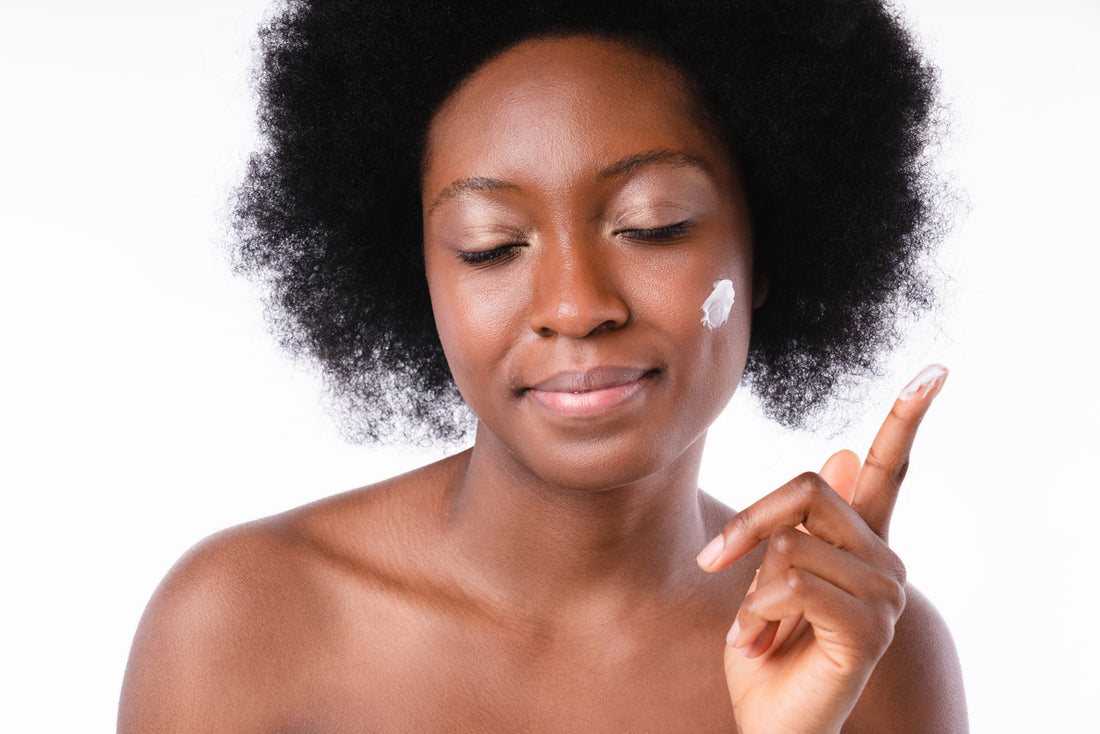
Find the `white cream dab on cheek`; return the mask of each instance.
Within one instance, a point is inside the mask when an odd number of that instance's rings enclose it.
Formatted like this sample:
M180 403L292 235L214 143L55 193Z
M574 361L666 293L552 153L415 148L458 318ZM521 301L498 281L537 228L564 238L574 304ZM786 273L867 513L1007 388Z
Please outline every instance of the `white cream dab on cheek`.
M723 279L715 282L711 293L702 305L703 315L701 321L702 325L710 329L714 329L726 322L733 305L735 297L732 281L728 279Z

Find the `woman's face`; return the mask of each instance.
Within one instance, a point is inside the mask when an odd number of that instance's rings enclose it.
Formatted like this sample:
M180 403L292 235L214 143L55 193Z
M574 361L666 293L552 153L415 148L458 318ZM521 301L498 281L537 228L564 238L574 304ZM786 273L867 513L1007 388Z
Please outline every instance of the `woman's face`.
M430 127L422 191L427 275L438 332L459 390L480 420L478 446L557 485L591 489L618 486L659 472L699 441L738 385L746 360L752 299L752 245L746 205L728 150L698 116L699 106L680 76L668 65L618 42L584 36L522 42L484 65L445 103ZM727 322L712 330L701 325L702 305L718 279L731 279L737 297Z

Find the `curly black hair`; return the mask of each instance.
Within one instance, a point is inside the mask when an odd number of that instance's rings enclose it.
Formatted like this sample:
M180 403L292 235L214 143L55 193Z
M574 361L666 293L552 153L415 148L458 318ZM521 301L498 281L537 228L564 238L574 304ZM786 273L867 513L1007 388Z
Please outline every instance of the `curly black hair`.
M285 0L262 28L258 77L261 143L236 194L234 266L267 287L269 316L282 343L294 353L317 360L344 413L349 439L363 441L455 441L472 425L451 378L433 322L423 265L420 174L426 131L441 103L478 65L522 39L572 33L593 34L633 43L685 71L724 130L745 181L753 226L756 264L770 282L767 301L754 312L746 379L770 416L791 427L805 427L850 376L874 373L881 354L898 342L897 316L930 306L933 290L921 262L939 236L935 181L924 154L936 131L936 75L893 10L876 0L638 0L629 8L585 0L410 2L406 0Z

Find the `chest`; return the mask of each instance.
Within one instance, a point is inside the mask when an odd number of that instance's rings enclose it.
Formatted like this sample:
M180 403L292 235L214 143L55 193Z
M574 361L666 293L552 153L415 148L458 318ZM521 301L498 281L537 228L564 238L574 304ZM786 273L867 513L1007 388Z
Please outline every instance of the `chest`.
M488 629L481 625L432 624L410 619L408 625L392 624L386 634L364 636L359 645L345 639L339 647L327 650L325 664L310 663L311 674L296 686L300 700L292 731L311 732L546 732L734 732L722 665L723 639L709 630L669 630L644 644L609 630L596 629L567 641Z

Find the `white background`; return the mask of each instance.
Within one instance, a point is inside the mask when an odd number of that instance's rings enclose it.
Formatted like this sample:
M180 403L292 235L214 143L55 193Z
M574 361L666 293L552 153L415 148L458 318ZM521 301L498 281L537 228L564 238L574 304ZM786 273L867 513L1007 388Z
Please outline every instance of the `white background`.
M230 274L223 249L226 201L255 134L248 74L254 30L266 7L264 0L78 3L71 1L5 7L0 34L0 421L0 729L7 732L111 731L129 643L145 602L172 562L194 542L218 529L381 478L430 459L429 455L344 445L322 408L317 380L282 356L266 332L255 292ZM953 629L962 659L975 732L1100 731L1094 703L1100 684L1095 525L1100 511L1094 461L1098 446L1095 366L1100 98L1100 3L1091 1L912 0L903 8L939 65L954 127L942 161L968 198L968 212L944 245L939 264L951 279L939 321L923 328L875 394L867 418L833 440L787 434L764 423L740 396L711 434L702 486L740 507L844 445L864 451L892 392L929 360L948 363L953 373L925 424L894 523L893 540L917 584L935 601Z

